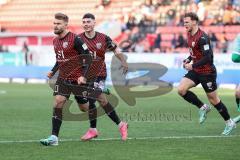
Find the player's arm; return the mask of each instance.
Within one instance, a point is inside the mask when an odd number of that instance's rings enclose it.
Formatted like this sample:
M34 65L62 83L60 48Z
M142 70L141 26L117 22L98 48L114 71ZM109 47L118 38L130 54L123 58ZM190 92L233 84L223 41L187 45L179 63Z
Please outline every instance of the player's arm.
M59 65L57 61L56 62L52 69L50 69L52 70L48 72L47 75L48 78L52 78L55 74L57 71L59 67Z
M123 53L121 53L119 48L117 47L116 43L113 42L111 38L107 36L106 39L107 43L106 41L107 45L107 50L112 51L116 57L120 60L121 64L121 66L123 69L123 74L126 74L128 70L128 65L125 58L124 57Z
M205 65L206 64L211 62L212 60L212 50L210 46L210 41L208 37L206 36L202 36L201 38L200 36L199 45L202 52L203 57L197 62L193 64L192 63L192 68L194 68Z
M87 45L82 41L80 37L76 36L74 42L74 48L78 53L79 55L88 54L89 54L89 51Z
M183 60L183 63L187 64L185 63L190 63L192 61L192 57L190 55L189 57Z
M81 77L79 77L78 82L79 84L84 83L86 83L85 74L86 76L90 65L92 61L92 58L89 52L87 45L82 41L80 37L76 36L75 40L74 41L74 48L78 53L81 56L80 61L81 59L80 65L82 66L83 72L83 73Z

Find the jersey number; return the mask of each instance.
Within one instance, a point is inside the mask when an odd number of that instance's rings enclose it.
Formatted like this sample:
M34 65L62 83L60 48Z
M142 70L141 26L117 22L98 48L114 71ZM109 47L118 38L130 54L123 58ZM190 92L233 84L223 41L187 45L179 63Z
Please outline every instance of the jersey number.
M94 61L95 59L96 61L97 57L96 51L91 52L93 51L90 51L90 52Z
M59 51L57 53L57 59L64 59L64 55L63 50Z

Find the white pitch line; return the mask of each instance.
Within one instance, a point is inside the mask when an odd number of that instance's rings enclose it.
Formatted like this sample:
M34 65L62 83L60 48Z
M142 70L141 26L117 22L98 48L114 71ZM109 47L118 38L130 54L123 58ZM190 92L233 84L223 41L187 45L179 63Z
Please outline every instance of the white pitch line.
M148 140L165 139L186 139L203 138L201 139L208 138L229 138L240 137L240 135L233 135L225 136L217 135L213 135L211 136L173 136L157 137L129 137L128 140ZM39 140L16 140L14 141L0 141L0 144L13 143L28 143L39 142ZM94 139L93 141L109 141L120 140L120 138L102 138L98 139ZM81 141L80 139L60 139L60 142L74 142Z

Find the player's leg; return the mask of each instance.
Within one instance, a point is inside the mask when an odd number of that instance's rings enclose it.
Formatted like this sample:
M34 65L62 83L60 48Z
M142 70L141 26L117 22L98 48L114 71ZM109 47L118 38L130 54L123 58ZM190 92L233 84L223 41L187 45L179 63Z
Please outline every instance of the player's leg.
M85 141L90 140L93 138L96 138L98 136L98 132L96 128L97 122L97 111L95 103L96 100L84 98L79 96L75 96L75 98L77 102L80 109L80 110L87 111L88 111L89 120L90 124L90 128L88 130L81 138L81 140Z
M128 130L128 124L125 122L121 121L119 117L114 109L114 108L108 101L106 96L102 92L102 95L101 93L97 100L100 104L100 105L104 110L105 112L113 122L119 126L119 130L122 138L122 140L126 140L127 138L128 133L127 128Z
M214 91L210 93L207 93L207 96L209 101L217 110L223 119L225 120L226 126L223 132L221 133L224 135L229 135L236 126L235 122L231 119L226 106L225 105L220 99L218 96L216 91Z
M55 85L54 95L55 95L53 108L52 125L52 131L51 136L45 139L41 139L40 142L42 144L47 146L52 145L58 145L58 138L60 129L62 122L62 113L63 107L70 95L70 93L66 85L65 85L60 81L58 80Z
M209 75L211 76L201 77L201 83L207 95L209 101L217 110L221 116L225 121L226 122L226 126L222 134L226 135L230 134L232 130L236 127L236 125L232 119L231 119L229 114L227 108L223 102L222 102L217 94L217 90L216 77L215 75Z
M191 71L189 71L182 79L180 82L180 83L177 89L178 90L178 94L182 97L187 101L192 104L198 107L199 108L200 108L204 105L202 101L197 97L197 95L190 91L188 90L191 89L193 87L194 87L199 83L197 78L195 74Z
M80 96L74 96L75 99L78 105L79 109L83 112L87 112L89 109L89 104L88 99Z
M197 95L190 91L188 90L191 88L196 86L199 82L198 76L195 72L191 71L189 71L182 79L178 87L178 94L184 98L185 100L199 108L199 123L201 124L205 121L207 113L210 111L210 107L206 104L203 103L197 96Z
M239 101L240 97L240 85L238 85L235 92L236 101L238 112L240 112L240 105L239 103L240 99ZM240 115L234 118L233 117L233 121L236 123L239 123L240 121Z
M238 85L236 89L235 94L236 102L238 111L240 112L240 85Z

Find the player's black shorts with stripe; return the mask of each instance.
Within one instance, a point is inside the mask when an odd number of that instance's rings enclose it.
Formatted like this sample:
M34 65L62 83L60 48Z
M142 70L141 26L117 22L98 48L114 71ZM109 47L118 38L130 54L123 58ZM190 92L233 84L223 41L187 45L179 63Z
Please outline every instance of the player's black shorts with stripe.
M55 84L54 88L54 92L53 94L54 96L59 95L66 96L64 97L69 98L71 93L72 93L72 89L70 85L72 84L73 85L77 85L77 81L71 80L67 80L59 78L58 78Z
M191 80L197 85L200 83L204 89L206 93L209 93L215 91L217 89L217 85L216 81L217 75L216 73L208 74L199 74L194 71L190 70L192 71L188 71L188 73L183 76Z
M89 81L88 84L89 87L93 87L93 88L97 87L103 89L101 88L105 87L105 83L106 77L100 77L102 76L95 78L97 79L91 80ZM95 103L96 99L83 97L79 96L74 96L78 104L84 104L88 102L89 101L91 101L91 103Z
M64 96L68 99L70 96L72 92L74 96L75 96L82 99L85 99L85 97L91 97L91 99L96 99L101 93L101 91L100 90L96 90L91 86L87 85L89 84L82 85L78 85L77 81L75 80L69 80L58 78L55 84L54 91L53 95L60 95Z

